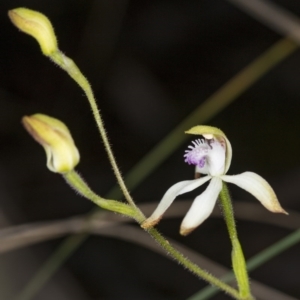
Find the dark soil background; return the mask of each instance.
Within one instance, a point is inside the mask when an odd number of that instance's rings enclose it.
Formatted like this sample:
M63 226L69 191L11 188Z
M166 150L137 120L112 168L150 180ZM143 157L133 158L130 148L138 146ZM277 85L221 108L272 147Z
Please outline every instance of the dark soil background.
M233 76L282 37L224 0L192 0L186 1L154 0L150 1L72 0L0 0L0 11L0 221L3 227L46 220L56 220L90 212L94 205L74 193L59 175L49 172L45 165L45 155L42 148L35 143L23 128L20 122L22 116L40 112L59 118L67 124L71 131L81 154L81 161L77 169L96 192L104 196L116 183L93 120L90 109L83 93L67 75L42 55L35 40L19 31L8 21L7 10L21 6L37 10L47 15L54 25L61 50L75 60L92 85L120 168L124 175L176 125ZM234 155L229 174L236 174L247 170L256 172L268 180L276 192L286 211L300 209L300 138L300 52L297 51L269 72L234 102L207 123L220 127L231 141ZM63 267L37 295L35 300L60 299L84 300L89 299L183 300L207 285L175 263L140 246L109 237L92 236L68 260ZM13 251L0 256L0 299L11 299L22 289L46 259L63 240L59 239ZM223 219L210 218L190 236L183 238L178 234L180 219L164 219L158 227L165 235L173 238L230 269L230 245ZM172 183L193 178L193 168L185 164L182 157L189 141L178 149L132 193L137 203L157 202ZM300 299L299 279L300 275L299 244L251 273L252 278ZM238 229L247 259L291 232L287 229L248 221L238 220ZM300 15L300 1L274 1L295 14ZM241 190L230 187L234 201L258 201ZM212 298L222 300L230 297L220 294ZM182 196L191 199L197 192Z

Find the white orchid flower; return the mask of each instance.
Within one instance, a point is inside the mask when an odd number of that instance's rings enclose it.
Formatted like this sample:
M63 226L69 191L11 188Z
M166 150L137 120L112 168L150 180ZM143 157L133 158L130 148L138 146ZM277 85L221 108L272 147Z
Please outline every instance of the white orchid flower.
M251 172L247 172L237 175L226 175L231 163L232 153L231 144L222 131L216 128L208 126L195 126L185 133L202 135L205 139L196 139L184 155L186 163L191 164L196 166L196 173L206 174L208 176L191 180L182 181L177 183L169 188L163 197L158 206L151 216L143 222L142 227L147 228L154 226L159 222L165 212L177 196L191 191L202 185L206 182L210 180L209 185L203 193L196 197L191 207L184 218L181 225L180 232L182 235L186 235L200 225L203 221L207 219L212 212L222 187L222 181L232 183L247 191L259 200L263 206L272 212L288 214L281 206L272 188L262 177L255 173Z

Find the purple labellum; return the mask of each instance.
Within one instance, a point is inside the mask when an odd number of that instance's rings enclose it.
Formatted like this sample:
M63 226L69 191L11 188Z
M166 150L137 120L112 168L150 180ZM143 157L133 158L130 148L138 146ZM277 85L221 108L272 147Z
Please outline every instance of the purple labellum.
M201 159L200 160L198 164L199 167L202 168L205 166L206 161L206 157L204 157Z
M192 142L194 146L189 146L190 149L185 151L186 152L184 156L185 157L185 161L186 163L198 166L199 168L203 168L205 166L206 160L206 155L207 155L210 148L208 144L203 140L198 139L198 140Z

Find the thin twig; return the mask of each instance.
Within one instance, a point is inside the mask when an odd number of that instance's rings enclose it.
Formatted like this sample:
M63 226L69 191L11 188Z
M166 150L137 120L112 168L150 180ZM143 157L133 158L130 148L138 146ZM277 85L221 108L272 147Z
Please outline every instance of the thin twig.
M170 259L173 259L155 243L153 243L152 239L144 232L132 226L126 225L118 225L112 226L105 228L94 228L91 233L118 238L119 239L132 242L132 243L140 245L144 247L160 254ZM178 250L186 256L193 260L197 265L201 265L203 269L207 269L219 277L227 273L231 271L230 270L218 264L206 257L202 255L171 239L168 239ZM297 299L267 286L261 283L251 279L251 285L253 293L261 300L297 300Z
M9 237L14 231L14 241L24 240L18 246L25 246L25 240L32 244L38 241L43 241L52 238L56 238L65 234L76 233L81 233L83 229L86 231L85 218L81 216L61 221L43 222L34 224L15 226L19 228L11 228L0 230L0 254L9 250ZM132 226L122 224L122 225L116 223L116 218L105 217L105 219L98 221L93 221L89 226L89 233L117 238L125 241L134 243L156 252L170 259L172 258L160 247L143 231ZM222 276L230 271L229 270L196 252L177 242L169 239L172 244L182 253L204 268L209 270L218 276ZM251 280L253 292L262 300L296 300L296 299L264 285L254 280ZM118 222L126 221L128 219L123 218L119 218ZM2 243L2 239L6 236L6 238Z
M293 40L299 44L300 42L300 20L297 16L281 7L272 2L264 0L226 0L235 5L248 14L273 30L274 30L284 36L290 37Z
M117 223L129 222L130 220L119 215L110 213L104 214L100 212L98 217L96 216L91 219L85 216L79 216L64 220L50 221L14 226L0 230L0 254L34 244L74 233L86 233L94 230L94 228L105 228ZM234 206L236 218L249 221L268 224L292 230L300 228L300 214L294 211L289 210L289 218L282 217L278 215L276 218L258 204L254 203L240 202L235 202ZM164 215L164 219L171 218L182 217L191 205L192 201L186 200L177 200ZM144 204L140 206L141 210L147 215L151 213L157 204ZM217 207L213 212L212 216L221 217L221 213Z

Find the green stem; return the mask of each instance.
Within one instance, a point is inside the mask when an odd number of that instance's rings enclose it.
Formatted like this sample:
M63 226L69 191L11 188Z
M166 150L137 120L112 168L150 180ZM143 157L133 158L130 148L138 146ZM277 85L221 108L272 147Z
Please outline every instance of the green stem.
M90 103L91 108L106 149L110 161L122 191L125 197L131 206L129 207L122 203L117 201L104 199L95 194L75 171L70 172L64 175L64 177L68 183L84 196L89 199L102 208L111 210L135 218L140 224L145 218L141 211L136 206L127 189L120 172L110 146L101 116L99 111L90 85L87 80L82 74L74 62L59 51L51 56L52 60L65 70L78 84L84 91ZM234 298L239 299L237 291L210 274L203 270L186 258L169 244L155 229L151 229L149 232L158 243L175 259L199 277L207 281L223 290Z
M222 290L233 298L235 299L242 300L237 290L236 290L227 284L212 275L206 271L202 269L191 261L180 252L173 247L155 228L151 228L147 230L147 231L164 250L173 258L198 277L217 287Z
M255 299L251 296L250 289L249 280L247 272L246 264L242 249L239 241L235 223L234 215L231 200L228 189L226 183L223 182L223 186L220 195L220 200L225 220L229 234L230 239L232 244L232 261L233 269L238 284L240 297L246 300Z
M85 76L81 72L73 60L66 56L59 50L57 52L53 53L50 57L53 61L69 74L69 75L82 89L87 97L91 107L93 114L95 120L102 139L111 164L119 185L126 199L131 206L136 207L136 206L126 186L118 167L110 145L106 132L103 121L94 96L93 92L89 83ZM139 211L141 217L144 215Z
M135 219L140 225L144 220L146 218L141 218L138 211L133 207L115 200L108 200L101 197L95 194L88 186L80 176L75 170L73 170L63 175L63 176L69 185L82 195L90 200L102 208L116 212L127 216ZM237 291L228 285L207 272L192 262L176 249L156 230L156 229L152 228L147 231L158 243L168 254L193 273L200 278L206 281L222 290L236 299L240 299Z
M145 218L141 218L139 212L133 207L119 201L105 199L101 197L94 193L80 176L75 170L73 170L63 175L63 176L69 185L86 198L90 200L98 206L104 209L119 213L126 216L136 219L138 222L142 222Z

